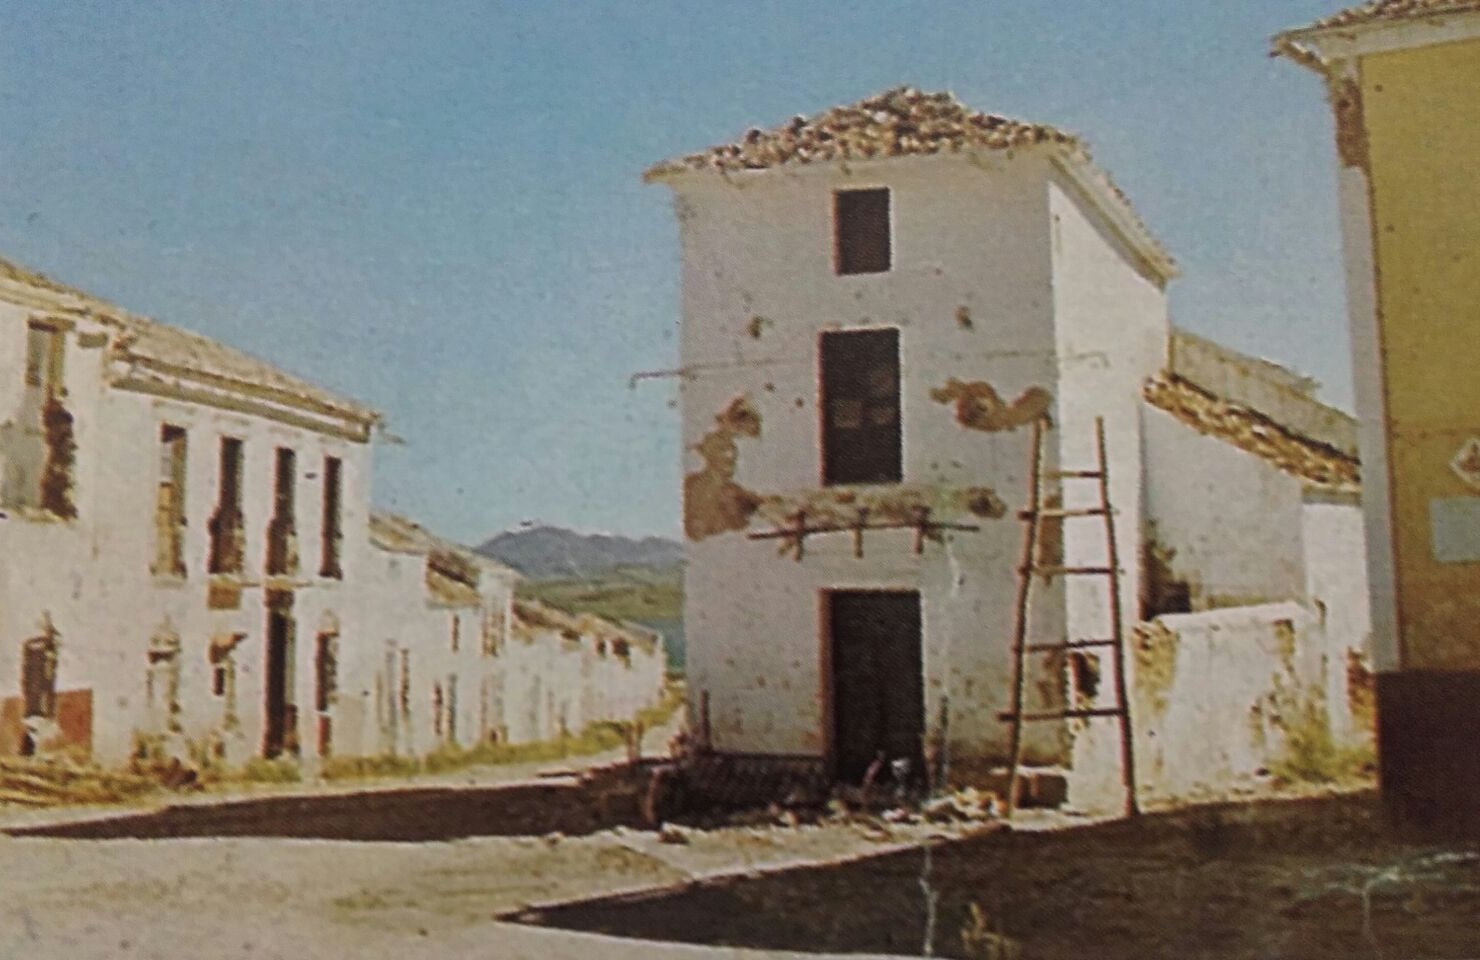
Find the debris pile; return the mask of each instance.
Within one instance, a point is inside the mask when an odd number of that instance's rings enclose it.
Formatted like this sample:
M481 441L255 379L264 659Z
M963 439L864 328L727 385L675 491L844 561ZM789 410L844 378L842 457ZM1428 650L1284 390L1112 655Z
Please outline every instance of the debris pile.
M35 807L118 802L150 792L163 785L161 779L137 774L111 772L61 759L32 759L0 758L0 803Z
M902 86L848 106L836 107L808 118L799 115L780 127L764 131L752 127L740 140L658 164L647 172L648 179L687 169L730 171L766 169L784 164L868 159L958 151L970 147L999 150L1048 142L1078 147L1076 137L1047 125L1026 122L970 110L949 92L926 92Z
M1164 373L1147 381L1143 390L1145 400L1202 434L1221 438L1295 476L1324 487L1355 488L1361 483L1358 460L1332 447L1291 431L1267 416L1247 407L1216 397L1180 377Z

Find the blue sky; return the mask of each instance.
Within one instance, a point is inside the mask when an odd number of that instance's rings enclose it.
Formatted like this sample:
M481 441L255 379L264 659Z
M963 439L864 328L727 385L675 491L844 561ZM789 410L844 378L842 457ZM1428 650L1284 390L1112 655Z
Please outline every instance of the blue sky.
M0 253L136 310L209 334L382 409L405 444L380 447L374 499L467 542L528 520L635 534L677 532L680 470L674 385L659 380L628 388L630 374L676 364L677 240L666 189L639 182L650 162L901 84L954 91L973 108L1052 123L1083 135L1184 267L1172 293L1174 321L1237 347L1284 361L1322 380L1328 400L1351 405L1329 116L1316 78L1266 54L1269 35L1336 9L1325 0L1216 0L893 2L470 2L466 0L261 0L245 3L0 0Z

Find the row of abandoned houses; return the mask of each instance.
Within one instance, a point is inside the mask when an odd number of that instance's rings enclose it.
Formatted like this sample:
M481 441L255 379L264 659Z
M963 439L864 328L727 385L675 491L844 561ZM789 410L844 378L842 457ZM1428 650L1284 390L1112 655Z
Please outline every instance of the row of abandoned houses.
M370 508L371 454L381 415L212 340L128 311L0 260L0 644L0 754L63 754L112 766L152 755L236 766L258 757L318 761L331 756L414 755L491 740L514 743L555 738L604 721L626 721L661 698L664 676L662 638L642 628L571 616L515 596L517 573L400 517Z
M1009 758L1014 648L1034 431L1043 431L1042 470L1096 473L1096 420L1102 421L1120 579L1115 602L1102 577L1046 576L1027 595L1025 712L1072 714L1025 726L1025 760L1062 778L1075 807L1114 806L1125 774L1114 723L1093 713L1115 708L1108 651L1091 646L1119 610L1138 790L1170 801L1258 787L1272 771L1371 746L1370 633L1356 423L1318 400L1314 381L1171 326L1166 295L1176 264L1079 139L1053 127L973 111L948 94L900 88L653 166L645 178L671 188L681 242L681 408L685 453L686 613L690 722L713 754L811 768L836 781L875 777L879 760L906 761L955 783L990 782ZM1071 476L1047 482L1043 502L1064 512L1046 523L1031 566L1094 573L1106 565L1107 537L1092 488Z

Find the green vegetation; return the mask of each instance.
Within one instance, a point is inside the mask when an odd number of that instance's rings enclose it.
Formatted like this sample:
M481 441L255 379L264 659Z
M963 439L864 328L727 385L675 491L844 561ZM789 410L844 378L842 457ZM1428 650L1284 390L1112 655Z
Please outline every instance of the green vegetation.
M292 783L301 781L300 772L296 761L288 756L275 759L252 758L235 775L222 778L246 782L273 783Z
M1338 745L1333 738L1325 704L1316 698L1306 700L1292 711L1293 719L1286 731L1284 755L1271 765L1270 772L1275 778L1286 782L1329 783L1351 779L1369 771L1375 763L1375 751L1370 747L1352 747Z
M681 619L683 599L682 571L677 569L659 571L646 568L620 568L591 578L535 581L521 585L521 593L557 608L577 613L589 613L611 620L644 623Z

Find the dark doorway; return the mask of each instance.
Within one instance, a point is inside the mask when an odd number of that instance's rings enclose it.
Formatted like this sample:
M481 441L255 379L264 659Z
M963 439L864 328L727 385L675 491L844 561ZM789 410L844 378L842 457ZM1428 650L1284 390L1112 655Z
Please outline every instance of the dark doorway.
M270 759L288 752L296 752L296 710L292 701L295 625L291 614L292 594L271 590L268 600L264 703L264 727L263 756Z
M834 591L828 594L831 670L832 740L835 777L841 782L861 783L871 765L881 754L886 762L878 777L881 782L890 779L889 761L909 760L911 779L920 776L924 716L921 612L918 592Z

